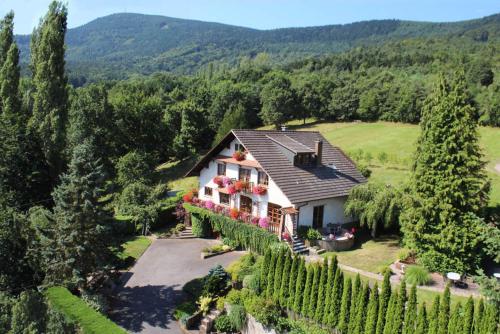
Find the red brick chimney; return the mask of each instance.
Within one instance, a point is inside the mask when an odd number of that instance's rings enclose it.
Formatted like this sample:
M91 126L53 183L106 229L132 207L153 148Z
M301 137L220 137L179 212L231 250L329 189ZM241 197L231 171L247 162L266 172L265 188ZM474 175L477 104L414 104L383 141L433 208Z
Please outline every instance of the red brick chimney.
M322 158L323 142L320 140L316 140L315 142L315 146L316 162L317 166L321 166L322 164Z

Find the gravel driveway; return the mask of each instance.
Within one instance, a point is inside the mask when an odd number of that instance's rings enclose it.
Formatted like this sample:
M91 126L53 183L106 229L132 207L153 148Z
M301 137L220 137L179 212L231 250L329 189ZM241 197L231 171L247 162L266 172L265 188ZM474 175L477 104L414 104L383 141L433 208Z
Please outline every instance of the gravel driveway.
M192 279L206 275L211 268L218 264L225 266L242 256L243 252L232 252L207 259L201 260L200 255L201 249L213 244L214 240L196 239L161 239L154 241L130 271L124 274L123 278L124 284L115 290L115 299L112 305L111 318L122 327L133 333L170 333L175 334L182 333L172 316L173 310L185 297L182 291L182 286Z

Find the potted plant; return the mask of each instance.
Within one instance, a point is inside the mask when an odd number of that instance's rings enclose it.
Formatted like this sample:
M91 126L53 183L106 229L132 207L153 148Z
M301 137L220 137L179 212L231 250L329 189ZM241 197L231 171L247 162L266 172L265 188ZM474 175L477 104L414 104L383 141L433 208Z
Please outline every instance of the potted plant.
M219 188L223 187L224 183L223 185L223 178L220 176L215 176L212 181L213 181L213 183L217 185Z
M235 151L232 156L235 160L240 161L244 160L245 158L245 153L241 151Z
M239 213L238 209L234 208L233 207L230 211L230 213L229 213L231 218L233 219L237 219L239 215Z
M242 180L239 180L235 182L234 185L236 191L239 192L246 188L247 184L247 182Z
M254 195L263 195L267 192L267 188L265 186L261 185L255 185L257 186L253 187L252 191Z
M234 184L229 184L226 188L229 194L232 195L236 194L238 191L236 189Z
M308 247L312 247L317 245L317 240L321 240L322 236L320 232L317 230L313 228L309 228L307 231L307 238L305 241L306 246Z

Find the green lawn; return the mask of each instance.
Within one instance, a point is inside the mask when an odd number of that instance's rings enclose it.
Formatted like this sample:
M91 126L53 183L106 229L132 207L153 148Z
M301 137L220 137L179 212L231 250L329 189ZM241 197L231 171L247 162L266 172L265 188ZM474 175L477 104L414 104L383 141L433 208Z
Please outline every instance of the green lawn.
M156 171L158 175L159 181L166 182L169 189L175 191L182 191L182 192L190 190L194 188L198 189L198 177L184 177L185 173L195 164L199 157L194 157L182 161L178 161L168 162L161 165L156 168Z
M415 145L420 129L418 125L384 122L364 123L360 122L340 123L318 123L311 119L303 126L302 122L296 121L290 123L290 129L319 131L334 145L338 146L350 155L354 156L361 151L365 156L368 152L372 157L369 163L372 170L372 179L386 183L397 184L403 182L408 179L410 166L415 149ZM484 153L487 166L488 176L492 179L491 204L500 204L500 173L494 171L495 164L500 163L500 129L491 127L479 127L480 143ZM387 161L383 164L377 159L382 152L387 155Z
M383 267L387 267L392 263L397 260L400 249L399 245L399 241L397 237L381 237L376 240L370 240L359 244L351 250L339 252L328 252L321 255L324 257L328 257L334 254L337 256L339 263L374 273L378 273Z
M118 257L123 260L130 258L137 260L145 251L150 245L152 241L148 237L144 236L132 236L131 238L123 242L121 245L123 249L121 252L117 252Z
M47 290L45 294L51 306L60 312L70 321L77 324L83 334L100 334L104 333L111 334L126 334L126 331L117 325L100 313L89 307L86 303L76 296L72 294L64 287L52 287Z

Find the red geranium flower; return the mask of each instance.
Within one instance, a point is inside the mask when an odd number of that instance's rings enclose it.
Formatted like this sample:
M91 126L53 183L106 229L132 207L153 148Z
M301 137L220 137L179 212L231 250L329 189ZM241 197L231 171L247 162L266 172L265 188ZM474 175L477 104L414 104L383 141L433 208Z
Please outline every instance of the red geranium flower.
M245 153L241 151L235 151L232 156L235 160L240 161L244 160L245 158Z
M233 219L237 219L239 215L239 213L238 209L234 208L233 207L230 211L230 217Z

